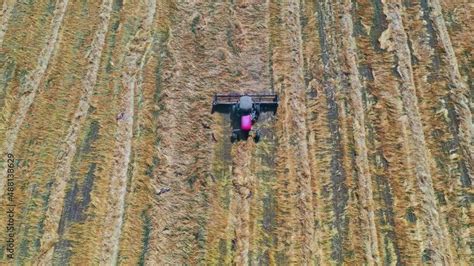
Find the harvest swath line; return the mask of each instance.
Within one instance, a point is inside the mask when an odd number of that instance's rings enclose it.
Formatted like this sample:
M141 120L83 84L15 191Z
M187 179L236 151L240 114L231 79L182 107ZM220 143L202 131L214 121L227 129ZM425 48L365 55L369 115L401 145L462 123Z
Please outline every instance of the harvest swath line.
M304 64L304 70L306 101L306 112L305 116L307 131L308 158L311 175L311 187L313 211L314 229L314 256L313 261L318 264L328 264L328 257L324 254L330 254L329 248L325 240L329 233L325 227L323 221L328 220L323 216L331 213L324 211L326 204L322 199L320 188L326 186L330 172L330 167L329 163L330 157L327 147L329 131L327 117L321 111L327 108L325 95L322 88L322 67L320 42L318 32L317 16L315 16L316 2L307 3L301 2L301 13L300 22L302 25L302 45Z
M439 38L447 55L449 65L448 69L453 86L450 86L450 97L453 102L459 117L459 124L458 126L461 150L467 164L468 175L472 181L474 177L474 160L473 156L474 152L474 145L472 145L474 128L472 124L472 113L470 107L470 102L467 96L469 93L469 89L459 71L459 66L457 60L443 16L439 0L431 0L427 2L432 9L430 16L436 27Z
M137 83L142 81L139 77L142 71L148 50L151 46L151 27L153 23L156 11L156 0L149 0L145 2L148 11L142 23L142 29L137 32L132 40L127 45L127 50L124 58L125 68L123 73L122 84L125 89L125 94L122 99L124 117L124 121L119 121L119 126L117 130L116 146L114 153L115 164L112 171L109 189L109 210L105 219L106 230L103 234L103 239L101 253L99 258L102 263L115 265L118 261L119 243L122 228L125 203L125 197L127 185L127 175L130 159L132 145L135 95L135 88L142 85Z
M6 133L4 144L3 143L4 152L12 153L14 148L18 133L32 104L37 92L38 87L45 73L52 55L56 48L59 32L69 0L58 0L54 12L54 16L52 20L52 30L46 43L46 45L41 52L38 58L38 63L35 69L27 75L25 85L21 89L22 95L20 96L18 112L15 118L13 128L10 128ZM4 166L1 166L2 174L0 174L0 199L4 193L5 173Z
M393 56L380 48L380 38L387 25L381 6L380 0L372 7L368 1L362 2L356 5L356 16L361 18L361 25L367 25L371 23L369 14L373 15L372 26L368 32L361 32L357 38L358 50L364 63L368 67L365 76L366 95L369 114L369 125L373 125L372 130L373 139L372 144L377 153L371 156L373 173L377 176L380 172L381 182L386 189L382 190L384 194L378 192L385 198L394 195L394 201L384 200L381 208L388 216L389 225L386 232L379 230L380 238L384 240L380 245L394 246L392 250L385 248L381 250L384 261L394 257L403 264L414 258L413 251L419 249L415 225L411 223L402 223L394 222L405 218L403 213L414 204L414 200L412 180L404 178L413 174L409 170L410 163L407 150L408 144L404 141L407 136L406 127L406 121L402 119L402 104L400 100L400 95L392 90L399 84L392 74L391 67L395 63ZM377 217L376 221L380 223L381 219ZM397 198L398 194L403 195ZM379 88L389 88L383 90Z
M465 156L464 144L460 132L467 114L460 110L463 104L455 103L470 96L468 90L453 92L459 89L452 78L453 71L456 71L452 61L453 58L442 51L446 48L441 39L440 30L436 29L435 19L432 14L434 9L427 0L423 0L419 5L412 5L412 18L422 15L423 23L412 22L412 26L416 31L407 32L417 45L413 46L421 67L414 65L415 81L421 84L430 83L425 86L419 86L422 96L423 120L427 121L424 125L427 145L436 167L432 167L433 184L440 214L440 220L449 242L449 250L452 261L469 256L470 252L468 243L469 239L469 220L466 208L470 207L462 203L468 189L472 171L469 170L469 156ZM464 40L465 33L457 31ZM429 35L429 41L425 41L423 36ZM457 205L454 209L447 202ZM464 44L458 38L457 44ZM467 61L460 65L468 65ZM449 8L446 13L451 14ZM460 75L460 82L464 83ZM452 230L452 228L459 228L459 230ZM464 29L469 32L469 27Z
M449 75L445 69L447 64L447 59L441 57L442 45L437 45L439 41L433 23L430 18L430 11L426 0L419 3L412 3L406 11L409 18L405 24L409 45L412 50L412 56L416 56L416 60L412 60L413 76L419 102L420 115L423 123L426 145L430 155L432 180L442 229L447 237L448 249L451 259L459 255L457 248L462 246L466 247L467 237L461 237L463 229L449 232L448 227L462 227L456 217L462 217L462 208L449 209L440 199L440 195L446 195L448 200L457 201L449 196L458 193L448 194L443 190L447 187L459 192L457 184L460 178L455 175L457 171L447 170L462 167L459 163L452 159L451 155L459 152L459 142L456 143L456 149L445 152L445 142L455 138L455 134L450 134L450 124L446 117L449 111L438 105L445 101L440 99L449 99L449 91L447 84L449 80ZM441 160L446 163L433 163ZM427 41L425 35L429 37Z
M235 256L232 262L238 265L247 265L249 261L249 240L250 236L249 223L249 210L250 198L252 191L251 187L255 184L254 179L250 171L250 162L255 145L250 141L246 143L240 143L232 150L236 153L233 154L233 182L233 194L231 198L231 205L230 209L232 214L229 218L235 232Z
M385 33L395 37L393 43L387 42L382 44L382 48L394 49L398 59L398 65L397 70L401 78L400 91L404 108L406 112L413 145L412 154L414 163L416 162L415 172L420 190L422 195L422 207L427 215L422 218L424 225L427 227L428 239L427 247L423 249L431 249L434 253L432 259L435 264L452 264L451 255L447 247L449 242L445 232L442 229L432 183L431 171L429 165L429 155L426 146L423 128L418 108L418 99L416 95L409 49L407 42L407 36L404 30L400 10L395 4L387 4L383 3L383 9L389 22L387 31L382 34L383 37Z
M293 229L298 227L295 217L297 215L293 207L297 205L295 198L290 196L296 193L296 182L294 178L294 168L289 167L293 159L287 154L290 149L289 140L289 129L284 125L285 121L290 121L289 114L287 110L289 103L288 91L280 79L281 75L285 73L282 67L284 63L281 55L282 51L278 48L282 45L283 38L282 34L283 30L281 15L282 3L272 1L269 6L270 10L270 26L271 65L270 68L272 81L272 85L275 91L279 93L280 100L280 104L278 112L281 122L277 122L275 125L277 139L276 156L276 176L277 182L276 187L278 202L276 218L278 226L275 235L277 242L275 246L274 256L278 258L278 263L297 263L295 241L300 231Z
M358 62L353 28L351 11L352 9L352 4L350 0L338 1L343 15L341 22L341 26L343 34L342 42L345 53L346 63L349 67L351 88L349 90L350 103L354 112L352 125L354 133L356 156L355 166L358 172L358 182L361 198L361 218L363 221L363 235L366 254L366 259L369 264L381 264L378 246L377 231L375 221L374 206L371 174L369 170L368 153L366 142L365 117L362 99L362 87L357 66Z
M406 122L402 117L402 106L399 93L393 89L398 85L397 79L392 75L391 66L395 64L393 55L381 49L380 45L382 32L388 27L382 9L380 1L375 1L376 5L370 9L368 1L356 6L356 15L360 15L362 25L370 24L369 18L361 15L365 13L373 13L372 27L369 32L361 32L358 38L358 47L367 66L366 80L369 115L369 123L373 125L373 140L372 144L378 152L372 155L374 174L384 176L380 179L384 188L378 193L384 198L382 210L387 214L390 226L387 232L380 230L380 236L384 241L379 243L393 248L384 248L381 253L385 261L395 258L395 260L403 263L413 256L413 252L418 249L418 245L415 224L397 222L404 218L405 209L415 205L412 180L404 178L413 175L409 170L410 163L406 151L407 144L402 139L407 137ZM394 200L390 201L390 195L394 195ZM383 87L388 89L379 90ZM392 203L398 201L398 204ZM382 221L377 219L379 223Z
M310 264L314 261L314 213L311 180L312 176L308 158L305 98L305 89L303 71L302 39L300 15L301 9L299 1L288 1L281 4L279 12L283 22L279 26L279 31L281 35L280 47L274 49L273 60L273 72L276 88L281 93L282 104L278 113L284 117L280 123L284 128L285 133L283 149L278 152L287 154L278 163L290 169L287 178L295 181L296 189L296 206L298 211L293 218L297 221L299 243L295 247L294 251L299 263ZM291 126L291 131L287 128Z
M331 153L330 170L331 189L332 191L333 214L332 224L335 228L334 235L331 235L331 258L338 263L345 261L346 251L345 243L348 238L348 216L345 212L349 201L348 188L346 182L347 178L347 174L344 168L344 163L343 146L341 134L341 112L337 103L340 86L340 81L333 77L338 71L336 48L332 37L326 34L334 23L334 18L329 11L329 4L317 2L318 20L318 27L323 67L323 90L326 96L327 114L327 126L330 132Z
M267 47L268 19L265 15L269 7L269 2L261 2L259 3L236 3L232 4L233 24L232 22L230 31L233 38L228 38L228 44L235 54L238 71L242 72L243 77L238 77L234 82L239 84L238 92L242 93L246 92L251 94L257 91L264 91L268 83L268 77L267 73L256 73L256 71L261 71L264 66L268 56L265 52ZM252 140L249 140L245 143L238 143L231 146L232 154L232 193L230 199L230 214L228 218L229 229L234 231L230 233L235 237L235 251L233 254L232 262L238 265L246 265L252 261L252 256L256 251L252 250L253 246L253 241L258 233L252 223L253 208L252 203L257 196L258 182L251 170L251 162L255 160L254 153L256 147ZM255 8L255 12L249 12L250 8ZM226 142L228 136L224 136Z
M470 236L472 216L470 202L473 168L472 153L472 111L469 105L472 57L470 37L474 31L469 1L407 0L236 1L110 0L93 1L33 0L2 0L0 19L0 132L14 143L0 140L0 152L13 150L18 160L16 191L19 227L15 233L15 264L164 264L209 265L368 264L468 264L471 260ZM260 142L229 142L229 118L209 113L213 93L277 92L282 100L275 119L266 114L258 125L263 137ZM0 193L7 194L7 185L2 183ZM0 244L0 250L7 245L6 237ZM9 222L1 219L0 228ZM2 263L9 263L3 253Z
M91 99L97 78L97 74L107 31L112 7L112 0L104 0L101 7L100 17L102 18L91 45L91 50L89 56L89 64L87 73L82 82L83 89L83 93L81 97L67 134L63 142L62 153L58 156L56 164L57 166L53 177L54 185L51 192L50 201L46 215L45 228L41 241L41 248L40 254L42 254L41 260L44 264L51 262L54 249L53 248L58 239L58 234L57 234L60 217L63 209L63 202L65 194L66 185L70 178L70 174L72 161L76 153L77 141L78 136L84 122L88 114Z

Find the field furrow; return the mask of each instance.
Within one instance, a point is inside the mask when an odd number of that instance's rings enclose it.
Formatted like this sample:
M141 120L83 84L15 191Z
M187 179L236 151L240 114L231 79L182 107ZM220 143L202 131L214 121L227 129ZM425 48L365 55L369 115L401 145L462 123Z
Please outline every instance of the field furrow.
M276 126L280 128L285 128L284 135L276 137L285 141L281 143L284 148L277 151L285 155L277 159L277 167L282 167L288 173L279 177L295 182L297 192L290 195L296 204L294 207L297 211L292 218L294 219L297 227L295 238L297 244L295 248L299 250L295 256L299 257L299 263L311 263L314 259L314 215L311 185L311 173L308 159L306 119L305 98L305 87L303 73L302 41L300 15L300 3L296 1L288 1L280 4L277 8L277 17L281 18L282 23L275 25L279 40L278 47L272 50L274 90L280 94L281 102L279 112L280 118ZM290 20L282 18L292 17Z
M124 67L121 78L122 78L123 94L120 98L121 103L119 107L121 111L116 119L119 125L115 136L116 144L114 155L114 166L110 177L109 198L108 202L110 210L108 212L104 222L107 226L103 235L103 240L101 252L99 256L100 263L111 264L116 264L118 260L119 244L123 222L125 205L125 194L127 193L128 175L128 171L131 155L133 130L135 111L135 89L141 87L141 81L140 77L146 58L147 52L151 46L152 39L151 29L156 11L156 0L151 0L144 3L142 9L146 11L141 19L139 28L132 40L127 44L127 50L124 55Z
M3 0L0 5L0 145L3 156L0 160L0 226L4 232L0 240L0 264L81 265L368 265L473 264L472 254L473 106L473 4L467 0L446 1L366 0L281 0L188 1L154 0L133 1ZM245 129L239 140L231 141L232 129L238 125L241 113L210 113L215 94L273 93L279 95L277 112L262 112L245 140Z
M96 83L98 70L102 52L108 27L111 10L112 0L107 0L102 3L100 15L101 20L91 45L91 49L89 52L89 64L87 73L83 80L82 85L83 94L82 94L72 120L59 155L57 159L55 172L53 177L54 185L50 195L51 199L46 214L46 219L44 223L45 230L41 242L41 254L45 254L40 258L45 262L51 261L54 249L54 244L59 239L57 234L62 211L66 185L70 180L70 174L72 161L76 153L78 135L87 116L94 87Z
M21 94L18 105L18 109L13 119L12 126L6 133L6 136L2 145L3 153L12 153L15 145L18 133L34 100L40 83L45 73L53 53L56 47L60 28L65 14L68 3L68 0L58 1L54 11L54 16L52 20L52 30L46 43L38 58L36 68L25 77L26 81L20 89L20 94ZM5 177L6 170L4 169L5 165L1 167L3 170L1 175L0 188L0 197L2 197L4 193Z
M361 18L356 39L359 53L360 63L363 67L358 71L362 74L366 91L365 98L368 121L368 135L371 151L369 156L371 173L375 176L377 187L374 197L379 203L378 212L376 222L385 226L385 230L381 231L379 238L383 240L381 248L383 261L387 263L394 261L402 263L415 259L415 254L420 238L415 229L417 213L415 212L416 194L414 190L413 169L413 161L407 156L410 154L409 145L406 141L409 137L407 120L403 113L403 106L400 93L398 89L399 81L393 67L397 63L392 50L385 50L382 46L384 42L383 34L388 28L388 22L383 10L383 3L379 1L367 2L357 4L355 12ZM400 244L403 238L404 244Z
M448 86L450 87L450 99L453 103L456 114L457 130L458 132L461 152L467 165L467 174L471 180L471 184L474 174L474 160L473 156L474 152L473 147L473 132L474 128L472 124L472 103L470 100L469 94L473 94L469 90L466 83L460 73L458 62L445 22L440 4L438 0L428 1L428 5L431 9L429 13L431 19L437 32L438 37L444 49L449 66L448 71L450 78L450 82Z
M423 247L423 252L428 252L433 253L431 258L434 263L449 263L451 257L446 247L447 240L446 235L440 224L440 220L432 183L431 171L429 165L430 158L426 146L424 134L418 107L418 100L414 83L410 52L408 45L406 32L403 25L399 3L393 3L382 6L385 14L386 14L388 23L388 29L382 34L383 38L382 48L396 51L395 52L397 60L396 72L401 80L400 85L400 92L404 109L407 117L411 137L410 141L413 145L410 154L412 160L416 162L415 172L418 186L421 191L421 207L423 214L423 224L426 228L427 246Z
M350 86L348 94L350 99L350 108L352 111L352 128L355 147L355 166L357 173L360 206L360 213L363 229L363 237L365 246L366 258L368 264L381 264L380 257L377 230L375 222L375 204L373 199L372 178L369 168L368 149L364 105L362 97L362 84L359 77L357 51L354 35L354 30L352 14L352 3L349 1L340 1L342 11L339 12L343 15L341 22L342 36L342 46L345 53L345 62L349 77Z

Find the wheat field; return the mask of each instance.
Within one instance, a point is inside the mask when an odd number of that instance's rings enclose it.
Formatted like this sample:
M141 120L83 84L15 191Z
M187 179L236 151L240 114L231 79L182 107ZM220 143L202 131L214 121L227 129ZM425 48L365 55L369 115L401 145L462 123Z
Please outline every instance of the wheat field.
M467 0L314 0L211 0L3 0L0 24L0 201L0 263L18 265L343 265L473 265L473 188L474 164L472 115L474 91L474 4ZM257 125L264 135L259 143L249 140L231 144L229 116L209 113L214 93L276 92L281 97L276 115L265 115Z

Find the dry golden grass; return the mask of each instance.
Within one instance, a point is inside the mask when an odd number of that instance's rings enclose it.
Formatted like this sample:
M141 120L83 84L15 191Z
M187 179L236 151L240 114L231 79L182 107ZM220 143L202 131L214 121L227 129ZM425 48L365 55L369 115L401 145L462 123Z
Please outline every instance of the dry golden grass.
M69 1L61 21L60 1L3 1L0 34L0 130L2 150L11 149L19 160L16 170L16 206L15 264L148 264L275 265L298 264L473 264L469 239L472 220L472 52L473 45L472 4L465 0L451 1L425 0L419 2L370 0L308 1L180 1L160 0L103 2L112 6L109 19L100 8L102 1ZM258 123L265 135L261 142L229 143L229 118L209 113L211 97L216 92L265 92L278 91L281 100L277 116ZM105 36L102 51L89 52L99 31ZM4 250L6 237L0 238L0 262L9 264ZM0 227L5 229L7 216L1 216ZM123 120L115 119L120 112L126 113Z

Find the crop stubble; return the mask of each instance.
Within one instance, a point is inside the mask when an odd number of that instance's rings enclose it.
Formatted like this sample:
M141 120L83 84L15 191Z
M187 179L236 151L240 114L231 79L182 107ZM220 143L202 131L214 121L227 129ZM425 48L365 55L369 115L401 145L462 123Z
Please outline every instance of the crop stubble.
M17 236L17 262L32 262L35 257L58 263L190 263L254 264L317 263L460 263L469 261L470 188L472 184L472 125L469 65L472 61L472 43L459 36L469 36L469 15L445 1L317 1L273 1L195 2L146 1L137 6L125 1L103 1L102 5L62 1L40 5L5 0L3 5L1 33L2 54L1 131L6 137L1 149L13 151L20 160L17 192L20 224ZM281 95L277 118L260 122L265 136L257 146L252 140L229 145L228 118L208 113L211 96L217 92L247 91L260 92L273 90ZM46 44L40 48L33 46L35 36ZM48 28L46 36L39 34L40 27ZM20 24L26 22L31 26L22 29ZM468 9L470 3L458 1ZM123 119L115 119L123 111Z

